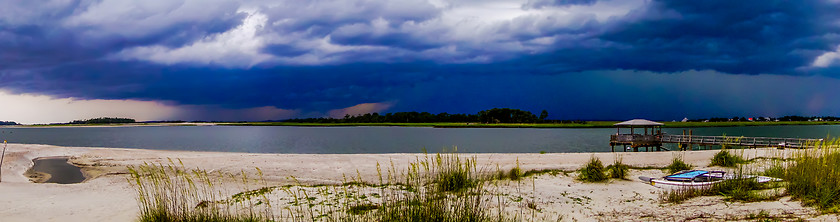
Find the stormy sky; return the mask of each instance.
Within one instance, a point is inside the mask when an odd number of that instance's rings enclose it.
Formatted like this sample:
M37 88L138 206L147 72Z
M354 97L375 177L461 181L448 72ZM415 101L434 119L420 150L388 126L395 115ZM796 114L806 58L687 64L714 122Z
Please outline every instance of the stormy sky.
M169 0L57 0L53 1L0 1L0 119L29 123L59 122L104 116L130 117L140 120L259 120L335 116L372 112L424 111L428 112L471 113L496 107L516 108L538 113L545 108L553 119L621 120L639 117L667 121L688 118L747 116L820 115L840 116L840 8L840 0L809 1L764 0L725 1L585 0L346 0L283 1Z

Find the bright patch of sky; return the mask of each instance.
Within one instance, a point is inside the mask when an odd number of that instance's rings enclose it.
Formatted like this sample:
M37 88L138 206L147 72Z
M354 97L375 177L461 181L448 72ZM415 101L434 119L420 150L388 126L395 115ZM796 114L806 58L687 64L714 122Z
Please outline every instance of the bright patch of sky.
M189 63L197 65L216 65L226 67L247 68L273 58L272 56L261 52L266 40L258 34L266 24L267 16L257 12L239 11L248 14L240 25L228 31L208 36L190 44L177 48L171 48L159 45L151 46L143 46L126 49L118 53L117 57L125 59L135 59L146 60L169 65L179 63Z

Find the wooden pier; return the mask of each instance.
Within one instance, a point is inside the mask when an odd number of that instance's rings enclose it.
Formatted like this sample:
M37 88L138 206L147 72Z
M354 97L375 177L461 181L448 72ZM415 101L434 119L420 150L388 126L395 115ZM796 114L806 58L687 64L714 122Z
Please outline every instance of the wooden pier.
M812 148L821 144L824 139L783 138L761 137L743 137L721 136L695 136L689 129L688 134L684 131L682 135L675 135L665 134L661 132L661 128L662 124L646 120L637 119L615 124L618 129L617 133L610 136L610 144L614 152L616 146L622 146L625 151L632 149L634 151L639 151L639 148L644 148L649 151L652 148L657 151L662 150L669 150L662 146L669 143L676 144L679 150L693 150L693 146L735 146L756 148L757 147L796 148ZM634 130L638 128L644 129L644 134L636 134ZM630 128L630 134L622 133L622 128Z
M682 147L694 145L705 146L736 146L756 148L757 147L795 148L812 148L820 143L822 139L783 138L761 137L744 137L710 136L682 135L677 135L663 134L659 136L661 143L673 143L680 144Z
M635 119L615 124L613 125L617 127L617 133L610 136L610 144L614 152L615 146L622 146L625 151L632 148L635 151L639 151L639 148L645 148L647 151L653 148L658 151L663 149L668 150L662 147L661 137L662 133L661 128L664 124L642 119ZM644 134L635 134L637 128L641 133L643 129ZM629 129L629 134L621 132L623 128L625 132Z

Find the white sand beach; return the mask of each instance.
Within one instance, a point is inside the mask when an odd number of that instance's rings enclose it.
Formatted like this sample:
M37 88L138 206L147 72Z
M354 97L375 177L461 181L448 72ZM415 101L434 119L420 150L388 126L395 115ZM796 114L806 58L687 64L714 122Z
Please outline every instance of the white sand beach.
M424 158L424 154L268 154L174 151L109 148L65 147L45 145L9 144L2 168L2 181L0 185L0 221L135 221L139 211L134 190L127 181L126 167L146 163L168 164L170 159L181 161L186 168L198 168L213 172L256 174L256 167L261 170L267 183L274 185L294 184L292 177L302 184L341 184L347 176L359 176L366 181L378 181L377 163L403 169L418 158ZM613 180L607 183L582 183L574 179L574 173L550 175L546 174L529 177L517 182L503 182L494 190L529 198L541 211L530 220L599 221L699 221L748 220L750 216L762 212L783 220L837 221L837 215L820 215L818 211L786 197L773 201L746 203L726 201L720 196L694 198L679 204L662 203L659 199L660 189L634 179L639 176L663 176L662 170L630 170L630 180ZM620 155L625 164L638 167L661 167L669 164L675 155L682 155L686 162L696 167L706 168L716 151L706 151L625 153L558 153L536 154L515 153L495 154L460 154L466 157L475 157L478 168L497 169L510 169L518 163L523 170L538 169L557 169L571 171L580 168L594 155L607 164ZM32 165L36 157L69 156L72 163L83 168L89 180L76 184L32 183L25 173ZM760 149L738 151L746 158L764 157L785 157L791 155L792 150ZM523 207L514 203L511 209Z

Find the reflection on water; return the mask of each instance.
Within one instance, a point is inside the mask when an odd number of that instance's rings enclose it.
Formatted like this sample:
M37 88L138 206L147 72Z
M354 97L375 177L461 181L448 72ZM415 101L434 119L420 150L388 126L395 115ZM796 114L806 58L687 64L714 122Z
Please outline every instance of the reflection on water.
M610 152L609 135L616 133L614 128L586 129L475 128L380 127L296 127L274 126L150 126L146 127L65 127L43 128L4 128L6 139L12 143L44 144L64 146L133 148L176 150L266 153L419 153L425 149L429 152L437 152L457 145L459 152L476 153L537 153L541 151L550 152ZM840 126L770 126L748 127L714 127L693 129L694 135L721 136L753 136L807 138L823 138L829 135L840 135ZM680 135L684 129L666 128L662 132Z
M66 184L79 183L83 182L85 178L79 167L72 165L68 163L68 158L39 158L33 160L34 164L31 170L39 173L48 174L50 178L43 183L51 183Z

